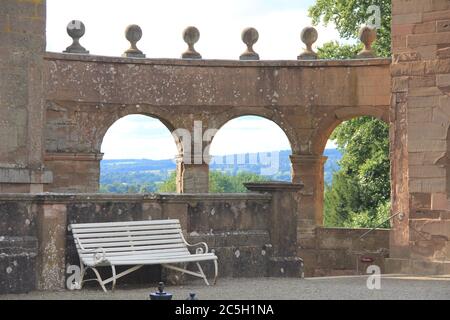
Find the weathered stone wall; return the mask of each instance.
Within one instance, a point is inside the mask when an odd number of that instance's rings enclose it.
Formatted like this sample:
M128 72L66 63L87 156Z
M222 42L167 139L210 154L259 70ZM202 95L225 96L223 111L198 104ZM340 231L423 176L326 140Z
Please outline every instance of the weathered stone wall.
M389 116L390 90L389 59L380 59L332 61L215 61L160 59L133 59L67 54L47 53L45 58L46 64L46 164L54 173L54 183L45 187L48 192L92 192L98 190L98 172L102 140L109 127L120 118L130 114L140 114L152 116L161 120L172 133L176 129L187 129L194 138L195 121L200 121L204 133L209 129L219 129L230 120L243 115L258 115L274 121L286 134L292 146L292 166L293 182L306 181L301 204L310 221L322 222L324 148L329 136L337 125L344 121L358 116L369 115L388 121ZM204 159L196 159L193 150L185 150L177 139L178 154L177 183L178 191L182 193L208 193L208 177L209 169ZM186 163L184 159L191 156L192 164ZM199 148L205 152L206 143Z
M0 273L0 292L22 292L36 288L43 290L55 290L64 289L67 275L65 271L68 265L78 265L79 261L71 232L66 227L71 223L82 223L160 219L179 219L187 239L193 243L205 241L219 258L220 277L301 276L303 269L303 258L306 276L364 273L362 265L356 266L357 258L369 256L375 258L375 262L383 267L383 259L386 255L388 239L388 230L376 230L359 242L358 237L366 230L356 230L317 228L313 237L309 237L309 250L298 247L300 237L297 226L302 220L298 213L298 198L301 185L271 183L266 184L249 184L248 188L259 193L217 195L209 194L159 194L137 195L85 194L44 194L30 195L18 194L0 195L0 244L0 266L14 270L5 277ZM161 278L167 281L180 281L179 273L161 272L159 265L145 268L119 282L125 284L158 282ZM205 264L205 272L212 274L212 265ZM102 274L109 276L110 269L104 267Z
M46 0L21 1L17 0L2 0L0 7L0 133L2 139L0 145L0 193L15 192L42 192L44 183L51 182L51 174L45 171L43 166L44 122L44 88L43 84L44 64L43 55L45 50Z
M0 201L0 293L18 293L31 291L36 289L36 268L38 249L37 224L37 213L30 200L28 199L20 202L16 201L11 202L7 201Z
M72 236L66 227L71 223L80 223L158 219L179 219L188 240L193 242L206 241L220 259L220 277L259 277L270 275L270 260L272 256L272 242L270 237L269 220L272 213L270 194L202 195L103 195L99 194L67 195L48 194L36 195L11 194L0 196L0 265L3 271L12 268L10 273L0 272L0 292L22 292L35 289L48 290L64 289L66 277L65 271L68 264L79 264L78 258ZM158 281L162 275L159 266L145 268L125 283ZM212 266L206 266L205 270L209 273ZM108 275L109 270L103 270Z
M391 71L392 75L391 150L393 181L392 196L394 212L400 212L404 214L394 219L393 232L391 239L391 257L404 261L392 262L392 271L405 270L401 265L407 265L409 272L423 272L424 268L413 268L420 264L413 261L450 263L450 245L449 238L450 222L447 211L450 210L448 199L450 193L449 158L450 92L450 2L446 0L393 0L393 8L392 26L394 55ZM435 271L440 268L429 268Z
M361 239L359 238L370 229L355 229L337 228L319 227L314 230L314 236L306 240L300 238L298 244L298 256L304 260L304 268L305 276L309 277L365 274L368 265L374 264L379 266L383 273L385 270L385 258L389 258L389 244L390 230L386 229L378 229L369 233ZM363 262L367 257L373 262Z

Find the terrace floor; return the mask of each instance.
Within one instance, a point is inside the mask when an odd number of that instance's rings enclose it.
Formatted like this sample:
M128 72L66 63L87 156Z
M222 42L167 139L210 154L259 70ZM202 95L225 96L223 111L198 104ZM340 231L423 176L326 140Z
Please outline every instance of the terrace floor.
M303 279L281 278L238 279L219 279L217 286L207 287L201 282L192 282L187 285L167 287L165 291L172 293L175 300L183 300L187 298L190 292L195 292L200 300L238 300L242 299L259 300L270 300L285 299L290 300L331 299L335 300L348 299L382 299L386 300L395 299L429 299L450 300L450 276L434 277L428 277L388 275L384 275L381 280L381 290L368 290L367 285L367 276L341 277L311 278ZM78 291L48 292L32 292L27 294L13 295L0 295L0 300L11 300L15 299L26 300L30 299L67 300L147 300L150 292L156 291L155 285L147 288L132 288L120 287L114 292L105 293L99 288L91 288Z

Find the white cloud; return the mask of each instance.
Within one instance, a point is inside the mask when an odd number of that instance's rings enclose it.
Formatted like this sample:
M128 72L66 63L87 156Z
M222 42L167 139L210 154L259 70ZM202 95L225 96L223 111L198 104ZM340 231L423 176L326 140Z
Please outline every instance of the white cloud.
M283 150L291 150L290 144L284 132L276 124L269 120L263 118L250 116L238 118L230 121L221 128L216 135L211 146L210 155L220 155L265 152Z
M103 139L102 150L105 159L172 159L177 153L177 149L173 138L170 132L159 120L149 117L141 115L131 115L120 119L111 126Z

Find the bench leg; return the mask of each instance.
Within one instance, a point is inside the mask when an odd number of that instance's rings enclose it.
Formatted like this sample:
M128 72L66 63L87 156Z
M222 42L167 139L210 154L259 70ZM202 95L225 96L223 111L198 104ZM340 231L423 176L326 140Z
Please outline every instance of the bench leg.
M91 268L94 272L96 275L98 283L100 284L104 292L107 293L107 290L104 284L104 280L103 282L99 273L96 268L92 267Z
M204 280L207 286L209 286L210 285L205 274L204 273L204 272L199 262L196 263L199 270L200 274Z
M117 277L116 274L116 270L114 265L111 265L112 271L112 276L113 280L112 283L113 281L112 286L112 291L116 290L115 289Z
M83 286L84 278L86 271L86 269L83 263L81 261L80 263L80 280L79 289L81 290Z
M214 282L213 285L216 285L217 284L218 272L218 261L216 260L214 260L214 264L215 272Z

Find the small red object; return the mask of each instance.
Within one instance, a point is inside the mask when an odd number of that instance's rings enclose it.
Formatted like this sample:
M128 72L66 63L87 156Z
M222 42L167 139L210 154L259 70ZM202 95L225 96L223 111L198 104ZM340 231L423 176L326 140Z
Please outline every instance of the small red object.
M371 257L361 257L361 262L366 263L373 263L375 259Z

